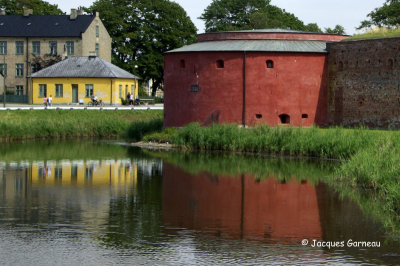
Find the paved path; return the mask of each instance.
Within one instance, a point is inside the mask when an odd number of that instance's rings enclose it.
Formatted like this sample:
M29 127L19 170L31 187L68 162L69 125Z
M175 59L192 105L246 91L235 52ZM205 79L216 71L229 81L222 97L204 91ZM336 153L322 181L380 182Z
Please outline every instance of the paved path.
M6 104L6 107L4 108L2 103L0 106L0 111L5 110L45 110L43 109L52 110L61 110L59 109L66 110L163 110L164 108L163 104L146 105L132 106L121 106L123 105L116 106L112 106L94 107L90 107L79 105L54 105L50 107L45 107L41 105L31 105L23 104L25 105L11 104Z

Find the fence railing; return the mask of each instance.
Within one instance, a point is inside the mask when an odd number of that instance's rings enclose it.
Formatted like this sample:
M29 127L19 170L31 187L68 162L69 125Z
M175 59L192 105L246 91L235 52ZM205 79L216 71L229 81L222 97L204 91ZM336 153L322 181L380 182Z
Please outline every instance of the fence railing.
M28 95L5 95L6 99L6 103L29 103L29 100ZM0 96L0 102L2 103L4 102L3 97L5 96L1 95Z

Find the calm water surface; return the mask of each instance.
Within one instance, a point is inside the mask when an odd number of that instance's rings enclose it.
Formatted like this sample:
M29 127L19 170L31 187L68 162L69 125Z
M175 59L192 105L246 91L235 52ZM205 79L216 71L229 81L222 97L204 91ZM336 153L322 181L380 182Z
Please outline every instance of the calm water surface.
M110 143L86 141L77 142L2 144L0 148L0 261L2 265L110 265L119 264L142 265L211 265L323 264L400 264L399 236L381 224L391 218L374 215L374 210L380 208L379 204L352 191L347 191L331 182L335 163L277 159L254 156L208 155L156 152L144 151ZM380 247L354 247L360 240Z

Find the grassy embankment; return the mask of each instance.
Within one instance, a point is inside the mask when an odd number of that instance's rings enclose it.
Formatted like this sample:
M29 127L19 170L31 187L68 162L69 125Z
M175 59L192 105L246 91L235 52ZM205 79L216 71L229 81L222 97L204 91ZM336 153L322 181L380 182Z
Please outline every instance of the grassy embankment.
M201 127L197 124L191 124L178 130L170 130L148 135L143 139L149 141L167 140L171 143L187 149L204 150L218 150L238 152L266 153L280 155L315 157L329 159L338 159L342 162L336 167L333 182L341 183L354 188L368 190L383 201L387 212L399 216L400 212L400 131L371 130L363 128L355 129L333 128L323 129L314 127L310 128L278 127L259 126L247 129L241 129L234 125L213 125L209 127Z
M400 37L400 28L394 29L390 29L382 27L378 27L364 32L365 33L355 34L355 35L345 39L342 41L348 41L366 39L383 38Z
M135 134L143 134L146 130L151 131L162 129L162 120L163 112L155 110L137 111L131 111L91 110L16 110L14 111L0 111L0 141L8 141L28 139L70 138L85 137L101 137L99 138L123 137L129 130Z

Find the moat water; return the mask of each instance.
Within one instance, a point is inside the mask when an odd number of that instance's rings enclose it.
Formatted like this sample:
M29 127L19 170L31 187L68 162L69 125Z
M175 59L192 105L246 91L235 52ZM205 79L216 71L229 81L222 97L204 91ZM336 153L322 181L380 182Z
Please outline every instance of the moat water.
M107 142L89 141L4 144L0 145L0 261L2 265L193 265L341 264L400 264L400 225L389 221L398 221L392 217L382 215L380 203L358 191L335 183L332 177L336 162L283 159L249 155L200 154L148 151Z

